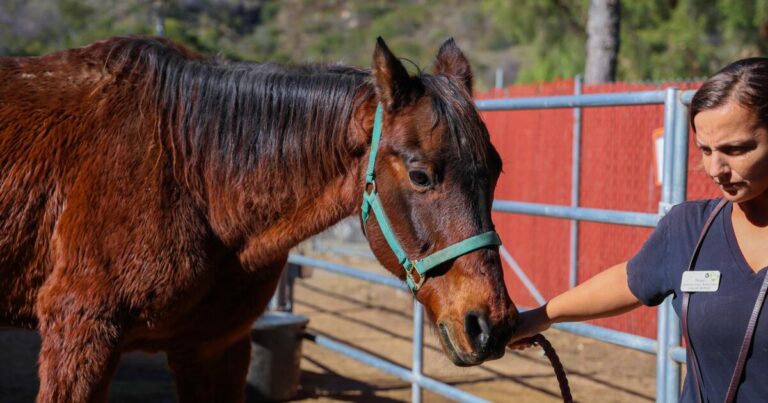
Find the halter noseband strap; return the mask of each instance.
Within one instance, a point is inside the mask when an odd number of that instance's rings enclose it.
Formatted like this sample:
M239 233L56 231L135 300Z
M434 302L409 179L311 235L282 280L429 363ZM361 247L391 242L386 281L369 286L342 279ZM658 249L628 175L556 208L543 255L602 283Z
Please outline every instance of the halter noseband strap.
M429 271L445 262L479 249L501 245L501 241L496 231L490 231L472 236L421 259L411 260L397 239L382 205L375 182L375 164L381 136L383 107L380 103L377 107L374 122L370 154L366 174L366 182L363 194L362 212L363 230L372 210L389 246L406 272L406 282L415 295L423 284Z

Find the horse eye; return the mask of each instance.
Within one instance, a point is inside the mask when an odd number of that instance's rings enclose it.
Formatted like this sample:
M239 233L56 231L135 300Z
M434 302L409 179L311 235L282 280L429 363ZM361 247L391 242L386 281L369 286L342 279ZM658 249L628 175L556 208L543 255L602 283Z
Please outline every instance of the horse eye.
M409 177L412 183L417 186L422 187L431 187L432 183L430 176L426 173L422 171L409 171Z

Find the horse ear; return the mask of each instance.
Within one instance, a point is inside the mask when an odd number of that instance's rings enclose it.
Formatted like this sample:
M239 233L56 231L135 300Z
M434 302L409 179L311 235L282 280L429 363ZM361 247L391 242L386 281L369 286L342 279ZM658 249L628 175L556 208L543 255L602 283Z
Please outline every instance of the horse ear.
M395 110L399 107L408 102L410 89L411 79L407 71L403 65L389 49L382 38L378 36L376 47L374 51L372 70L375 86L376 93L379 99L387 110Z
M450 38L443 43L438 52L434 65L434 74L443 73L456 77L462 83L469 94L472 95L473 80L473 76L469 62L463 53L456 44L453 38Z

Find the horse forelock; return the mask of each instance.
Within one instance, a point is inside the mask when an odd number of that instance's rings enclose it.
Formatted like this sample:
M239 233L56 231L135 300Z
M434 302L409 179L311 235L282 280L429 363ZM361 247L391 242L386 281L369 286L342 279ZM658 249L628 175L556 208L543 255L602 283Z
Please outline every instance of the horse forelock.
M427 94L431 97L434 121L435 126L441 123L446 127L446 143L449 147L450 158L454 158L474 175L479 168L488 171L500 168L501 163L497 154L491 145L489 134L472 100L466 90L454 79L443 74L433 75L424 74L419 76L427 89Z

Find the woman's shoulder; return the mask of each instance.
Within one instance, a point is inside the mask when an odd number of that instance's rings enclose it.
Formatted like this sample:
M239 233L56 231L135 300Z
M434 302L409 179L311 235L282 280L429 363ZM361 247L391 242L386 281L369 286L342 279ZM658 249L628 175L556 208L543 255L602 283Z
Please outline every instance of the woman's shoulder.
M628 283L633 293L643 304L651 306L661 303L665 297L676 290L682 274L686 267L705 221L718 203L718 199L689 201L674 206L659 222L656 228L640 250L628 263Z
M665 216L663 220L678 225L683 222L695 228L700 228L704 223L720 201L720 198L707 199L687 201L673 206Z

